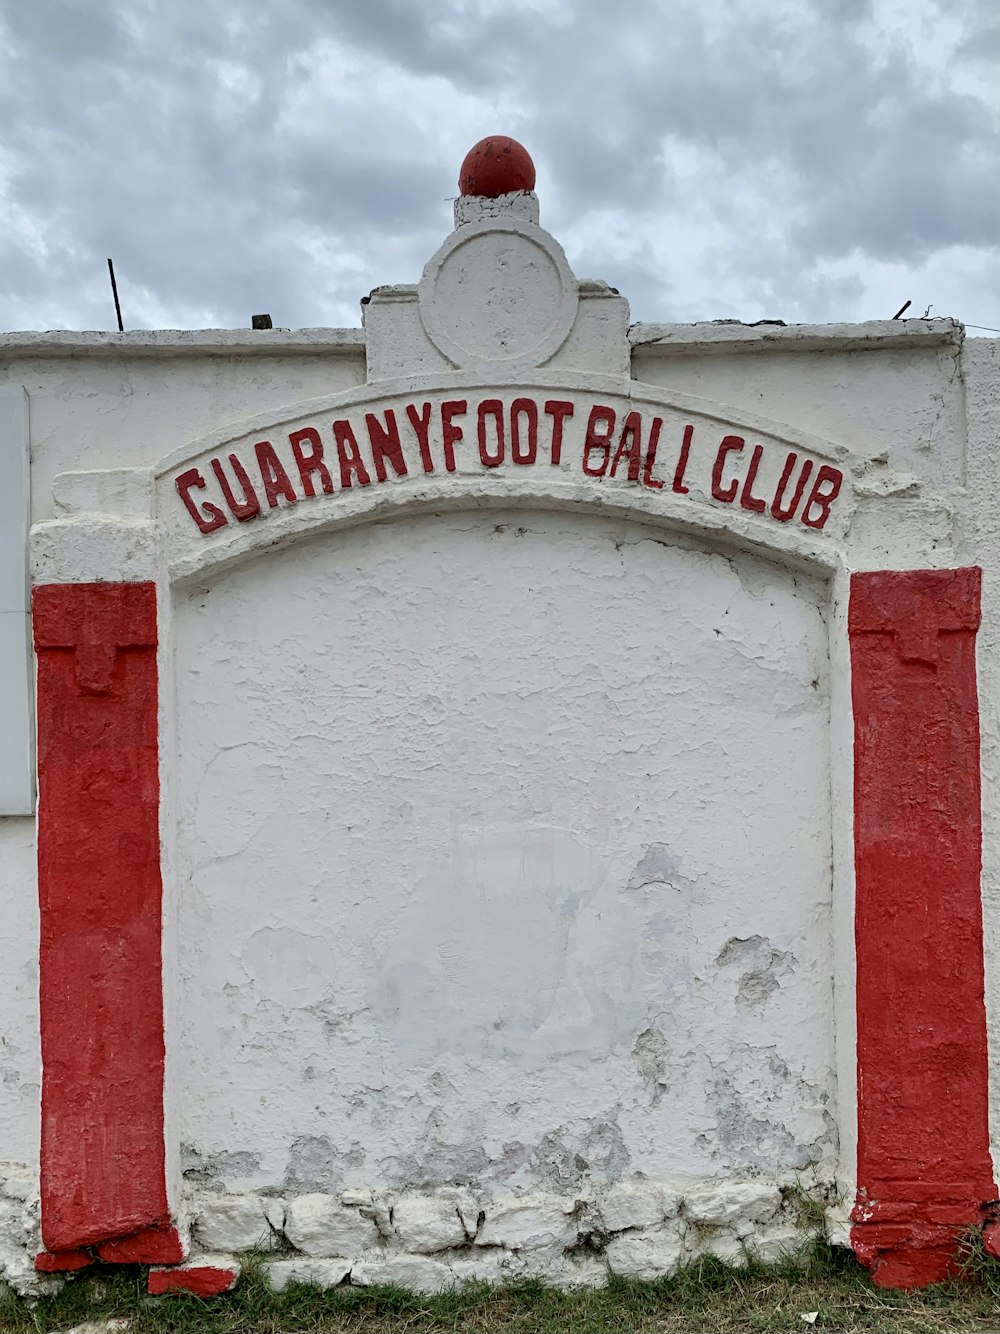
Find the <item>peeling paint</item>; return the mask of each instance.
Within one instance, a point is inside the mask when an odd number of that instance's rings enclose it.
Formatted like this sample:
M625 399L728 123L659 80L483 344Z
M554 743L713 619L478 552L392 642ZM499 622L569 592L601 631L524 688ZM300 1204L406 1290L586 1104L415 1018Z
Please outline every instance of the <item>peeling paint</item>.
M790 977L798 963L792 952L775 950L766 938L756 935L746 939L731 938L717 956L716 963L721 967L732 967L740 972L737 994L737 1004L748 1009L763 1006L780 988L784 979Z
M668 1086L669 1052L666 1039L661 1029L654 1025L642 1031L637 1037L631 1051L642 1077L651 1085L654 1106L661 1101L663 1090Z
M189 1144L181 1144L181 1167L186 1180L211 1189L223 1189L223 1183L234 1183L255 1177L260 1165L259 1156L247 1150L224 1150L215 1154L206 1154Z
M340 1188L346 1180L351 1179L351 1172L364 1164L365 1156L361 1146L356 1144L346 1151L336 1147L328 1136L307 1136L296 1137L290 1144L288 1160L282 1184L284 1188L294 1191L320 1191Z
M839 1145L836 1123L829 1110L829 1092L795 1073L774 1047L755 1048L742 1044L733 1046L727 1058L710 1066L709 1097L714 1115L712 1134L704 1139L720 1169L733 1175L771 1175L776 1161L797 1172L835 1161Z

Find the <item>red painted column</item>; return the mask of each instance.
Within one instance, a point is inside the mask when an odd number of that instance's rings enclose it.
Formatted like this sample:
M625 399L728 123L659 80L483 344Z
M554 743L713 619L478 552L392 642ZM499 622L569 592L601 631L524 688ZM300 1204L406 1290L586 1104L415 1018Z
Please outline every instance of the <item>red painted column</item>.
M170 1223L165 1180L163 1091L164 1049L161 957L156 590L152 582L46 585L34 590L33 613L38 666L37 710L39 793L38 823L41 1037L43 1066L41 1170L42 1236L50 1253L93 1248L104 1258L169 1262L181 1259ZM59 1256L48 1255L39 1267L60 1268Z
M980 618L980 569L870 573L852 576L849 616L855 737L855 831L859 1141L857 1197L851 1243L879 1285L909 1287L939 1281L951 1270L958 1234L983 1220L997 1195L989 1149L987 1059L980 882L981 854L980 750L975 644Z

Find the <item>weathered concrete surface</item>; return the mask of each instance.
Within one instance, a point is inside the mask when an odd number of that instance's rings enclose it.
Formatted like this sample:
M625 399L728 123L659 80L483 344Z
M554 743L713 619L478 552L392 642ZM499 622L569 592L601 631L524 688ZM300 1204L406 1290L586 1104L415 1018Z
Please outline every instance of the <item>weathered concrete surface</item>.
M199 1183L322 1192L347 1185L434 1186L465 1183L565 1191L634 1174L689 1178L836 1170L831 989L826 647L822 589L763 563L690 550L639 528L556 516L489 513L379 526L285 551L190 590L177 609L177 682L182 944L187 1164Z

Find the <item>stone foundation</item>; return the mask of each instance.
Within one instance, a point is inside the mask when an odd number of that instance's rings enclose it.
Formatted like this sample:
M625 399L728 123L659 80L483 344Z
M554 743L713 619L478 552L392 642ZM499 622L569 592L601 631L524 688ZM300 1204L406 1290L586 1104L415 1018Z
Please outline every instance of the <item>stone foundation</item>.
M190 1247L185 1271L239 1274L238 1256L263 1252L267 1279L277 1292L295 1280L320 1286L393 1284L422 1293L439 1292L471 1280L494 1283L536 1277L564 1289L603 1285L610 1272L646 1280L671 1275L683 1264L708 1255L737 1266L752 1257L768 1263L799 1251L815 1236L837 1230L836 1188L829 1184L769 1181L670 1183L639 1178L565 1195L543 1192L481 1195L471 1188L444 1187L429 1191L350 1190L289 1196L203 1193L189 1198L187 1213ZM22 1295L31 1295L60 1280L35 1272L35 1257L39 1249L37 1182L31 1172L10 1166L0 1179L0 1276ZM159 1275L158 1291L173 1286Z
M294 1280L332 1286L348 1281L361 1286L390 1283L421 1292L438 1292L471 1280L498 1283L517 1278L539 1278L562 1288L602 1285L610 1272L648 1280L674 1273L683 1264L706 1254L736 1265L753 1256L767 1263L799 1250L825 1228L825 1203L835 1198L835 1189L762 1181L707 1183L685 1186L639 1179L572 1195L539 1192L481 1197L469 1188L440 1188L431 1192L382 1193L353 1190L338 1194L309 1193L284 1200L250 1195L216 1195L192 1202L193 1242L207 1250L232 1254L262 1248L275 1252L265 1262L270 1284L278 1291Z

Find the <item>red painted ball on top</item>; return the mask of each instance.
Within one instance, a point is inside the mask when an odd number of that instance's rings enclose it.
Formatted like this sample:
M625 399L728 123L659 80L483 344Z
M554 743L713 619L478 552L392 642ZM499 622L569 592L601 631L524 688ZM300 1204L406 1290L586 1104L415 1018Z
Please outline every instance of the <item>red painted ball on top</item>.
M505 194L533 190L536 179L535 168L531 157L522 145L508 136L495 135L482 139L467 154L460 169L459 186L462 195L492 198Z

